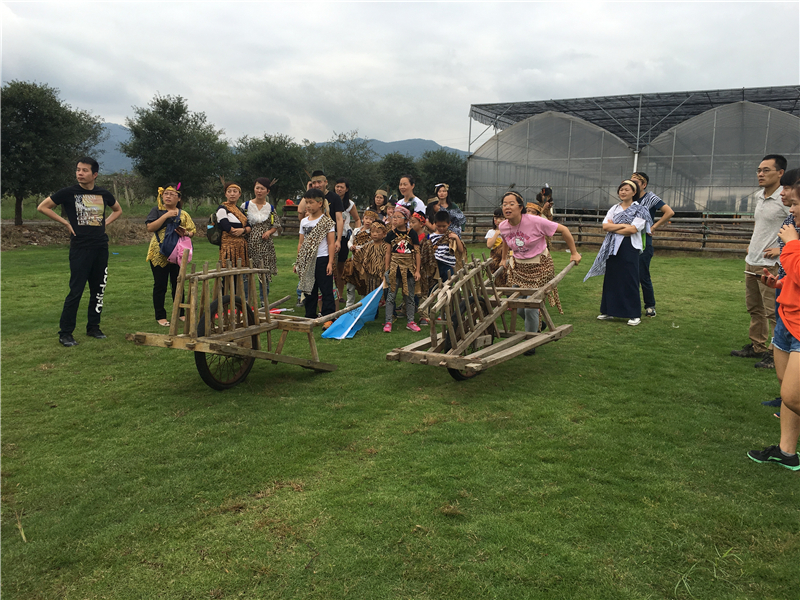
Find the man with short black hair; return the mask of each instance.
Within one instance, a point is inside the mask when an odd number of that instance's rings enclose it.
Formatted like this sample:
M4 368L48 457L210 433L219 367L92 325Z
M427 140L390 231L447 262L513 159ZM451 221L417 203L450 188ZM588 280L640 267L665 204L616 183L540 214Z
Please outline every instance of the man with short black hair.
M788 208L784 206L780 196L781 189L780 180L786 170L787 162L783 155L771 154L763 158L757 170L758 183L761 189L755 194L754 227L749 246L745 264L746 308L751 317L749 332L751 343L731 352L731 356L750 358L762 357L761 361L755 364L755 368L774 368L772 345L768 343L770 330L775 328L775 290L762 283L761 276L765 267L772 275L777 275L780 265L778 259L771 257L771 249L775 244L778 232L788 214Z
M652 221L651 232L646 234L645 248L639 257L639 279L645 307L645 315L649 317L656 317L656 304L653 286L650 274L650 264L654 254L652 238L652 232L665 223L674 215L674 211L659 197L652 192L648 192L643 194L638 203L646 208L650 213ZM639 185L641 194L645 191L649 183L649 178L646 173L639 171L632 174L631 179ZM663 214L657 222L655 214L658 210Z
M60 321L59 342L67 348L78 344L72 335L76 325L77 312L84 289L88 281L91 296L89 301L87 323L87 335L99 339L106 337L99 328L107 277L108 251L108 238L104 226L114 221L123 213L121 207L109 191L95 186L95 181L99 173L99 165L92 157L82 157L77 161L76 172L77 184L58 191L41 202L37 210L49 218L66 226L71 234L69 256L70 271L69 292L65 300ZM57 206L62 206L67 216L63 218L52 210ZM111 207L112 214L105 219L105 206Z
M311 179L307 185L307 189L319 189L323 194L328 203L330 216L336 222L336 252L338 253L341 247L341 241L344 221L343 217L344 207L340 197L334 191L328 191L328 181L323 171L319 170L312 171ZM304 214L305 210L305 198L303 198L298 206L298 215Z

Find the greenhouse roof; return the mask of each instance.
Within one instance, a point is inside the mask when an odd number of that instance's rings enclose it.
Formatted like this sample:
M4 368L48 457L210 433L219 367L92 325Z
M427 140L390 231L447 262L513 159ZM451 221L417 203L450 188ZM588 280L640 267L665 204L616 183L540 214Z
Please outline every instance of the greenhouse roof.
M469 116L479 122L502 130L531 117L549 111L575 116L613 133L637 149L678 124L711 109L736 102L745 101L764 105L800 117L800 85L779 87L747 88L706 91L657 93L570 99L486 104L473 104Z

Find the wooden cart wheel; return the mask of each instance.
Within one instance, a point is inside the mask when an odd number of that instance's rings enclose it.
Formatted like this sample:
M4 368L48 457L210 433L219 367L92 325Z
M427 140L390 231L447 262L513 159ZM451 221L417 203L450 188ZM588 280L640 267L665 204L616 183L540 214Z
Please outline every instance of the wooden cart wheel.
M197 369L203 381L212 388L218 390L225 390L233 387L244 380L248 375L255 361L254 357L230 356L211 353L195 352L195 360ZM255 319L252 309L248 306L245 314L240 296L235 297L235 310L231 313L231 297L227 295L222 298L222 311L218 310L218 301L214 300L210 305L210 321L212 330L209 335L223 331L222 319L235 316L237 328L243 328L255 324ZM258 334L249 337L241 338L232 342L246 348L258 348ZM199 337L206 336L204 313L200 313L197 331Z
M457 369L448 367L449 374L457 381L463 381L471 379L480 374L480 371L470 371ZM467 304L463 300L458 307L464 321L468 320L467 315ZM450 352L452 346L449 335L445 335L444 353ZM468 347L464 354L469 354L477 350L473 344ZM489 327L486 331L488 335L492 335L492 343L494 339L493 327ZM480 316L475 309L473 315L473 320L477 320ZM472 307L476 304L474 300L471 296L469 300ZM485 303L482 305L485 307Z

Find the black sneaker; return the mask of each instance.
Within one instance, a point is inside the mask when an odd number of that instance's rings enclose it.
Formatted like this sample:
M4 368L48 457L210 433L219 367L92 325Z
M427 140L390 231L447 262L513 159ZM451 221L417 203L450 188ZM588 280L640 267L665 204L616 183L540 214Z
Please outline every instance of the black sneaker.
M756 368L771 369L775 369L775 365L774 360L773 351L768 350L768 351L764 353L762 360L758 362L753 366Z
M93 328L95 329L87 330L87 336L92 337L98 339L106 339L107 336L98 328Z
M645 315L648 317L656 317L656 310L654 307L650 307L645 309Z
M776 463L788 469L795 471L800 470L800 459L797 454L788 457L784 455L778 445L768 447L761 451L755 450L747 452L747 456L752 460L759 463Z
M758 358L762 356L761 354L755 352L754 348L752 343L745 345L741 350L735 350L730 352L730 355L735 357L750 358Z
M61 334L59 337L59 341L62 345L66 347L70 347L78 345L78 343L71 334Z
M774 398L776 399L766 401L762 401L762 405L770 407L780 407L782 403L782 398L780 397Z

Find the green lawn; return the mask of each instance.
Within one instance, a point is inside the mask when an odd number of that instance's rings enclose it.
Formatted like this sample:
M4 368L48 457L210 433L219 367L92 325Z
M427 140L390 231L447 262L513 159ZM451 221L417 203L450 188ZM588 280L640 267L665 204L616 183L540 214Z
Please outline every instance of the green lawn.
M467 382L454 382L445 369L385 361L385 353L421 337L400 327L388 336L373 322L349 341L319 340L321 359L339 365L337 372L320 374L292 366L257 361L247 381L230 391L216 393L201 382L189 352L133 346L123 335L137 331L156 332L145 245L112 248L102 327L110 338L102 341L84 337L85 307L79 314L75 349L57 344L58 319L67 287L67 248L27 248L2 254L2 569L4 598L198 598L637 599L684 598L780 600L798 597L800 479L797 473L748 460L745 451L777 443L780 424L760 402L778 395L776 376L728 353L748 341L741 260L656 257L653 263L659 314L636 328L597 320L602 280L583 282L592 254L559 286L565 314L553 316L557 324L573 323L574 333L528 357L515 358ZM273 283L273 300L295 291L296 279L290 272L296 240L279 239L279 276ZM196 249L195 260L214 259L216 248L204 243ZM566 265L567 254L557 253L557 269Z

